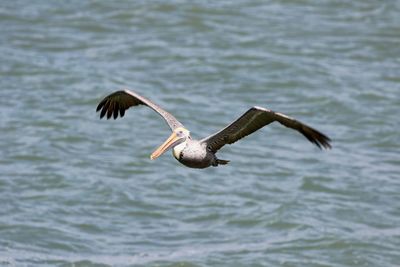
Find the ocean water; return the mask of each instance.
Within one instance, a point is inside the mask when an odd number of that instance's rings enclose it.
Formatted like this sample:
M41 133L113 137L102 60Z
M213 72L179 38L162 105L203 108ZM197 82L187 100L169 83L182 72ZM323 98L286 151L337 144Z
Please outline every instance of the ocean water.
M347 266L400 266L400 1L386 1L289 1L26 1L0 2L0 266ZM122 88L129 88L151 99L176 116L191 131L193 138L202 138L219 130L255 104L288 114L318 129L332 138L333 150L320 151L299 134L278 124L268 126L233 145L224 147L217 155L231 161L228 165L200 170L185 168L168 153L153 162L149 158L150 153L168 137L170 130L157 114L144 106L128 110L124 118L116 120L100 120L94 109L105 95Z

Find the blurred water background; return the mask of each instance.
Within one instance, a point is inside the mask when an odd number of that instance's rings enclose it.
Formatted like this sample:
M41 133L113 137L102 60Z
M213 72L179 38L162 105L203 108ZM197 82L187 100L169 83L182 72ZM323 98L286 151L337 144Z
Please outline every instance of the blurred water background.
M0 2L0 266L386 266L400 266L400 134L400 1L333 1L259 1L36 1L18 1ZM315 127L333 138L333 150L327 152L319 150L297 133L275 124L265 128L234 145L225 147L219 153L220 158L231 160L230 165L202 170L189 169L178 163L169 153L152 162L148 156L169 134L169 127L152 111L143 107L128 111L123 120L100 121L94 107L105 95L127 86L146 96L177 116L196 138L207 136L234 120L254 104L283 112Z

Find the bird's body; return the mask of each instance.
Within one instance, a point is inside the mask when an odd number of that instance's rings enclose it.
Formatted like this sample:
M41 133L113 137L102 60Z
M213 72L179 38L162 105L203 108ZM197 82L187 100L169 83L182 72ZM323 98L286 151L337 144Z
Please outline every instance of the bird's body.
M259 107L253 107L232 123L218 132L203 139L199 140L192 139L190 133L175 117L158 106L149 100L129 90L125 90L115 92L104 98L97 107L97 111L101 110L100 119L106 115L108 119L112 117L117 118L118 114L123 117L127 108L139 105L146 105L155 111L165 119L172 131L171 135L159 148L154 151L150 157L152 159L156 158L172 147L173 156L185 166L193 168L205 168L212 166L225 165L230 161L218 159L215 153L226 144L231 144L261 128L275 121L279 122L285 126L296 130L303 134L308 140L316 145L320 148L331 148L328 137L316 130L298 121L283 114Z
M206 168L210 166L217 166L220 164L227 164L229 161L222 160L217 158L216 155L207 149L206 144L198 140L194 140L189 137L186 141L172 148L173 155L179 162L188 167L195 168Z
M215 156L211 153L206 150L204 146L197 140L188 139L184 142L173 148L173 154L176 159L180 162L186 166L193 168L204 168L208 167L213 164L215 160Z

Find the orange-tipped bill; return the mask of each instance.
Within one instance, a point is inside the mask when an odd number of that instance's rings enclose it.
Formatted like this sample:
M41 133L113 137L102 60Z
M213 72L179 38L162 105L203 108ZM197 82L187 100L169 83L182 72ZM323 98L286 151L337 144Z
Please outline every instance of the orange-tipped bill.
M151 154L150 159L154 160L155 159L157 158L174 145L181 140L176 134L174 131L169 138L160 146Z

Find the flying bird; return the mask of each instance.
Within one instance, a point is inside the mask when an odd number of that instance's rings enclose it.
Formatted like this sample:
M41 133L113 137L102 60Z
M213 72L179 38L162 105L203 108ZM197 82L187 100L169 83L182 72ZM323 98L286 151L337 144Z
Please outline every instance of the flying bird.
M252 107L236 120L221 130L211 135L200 140L191 139L190 131L181 124L174 116L146 98L130 90L121 90L113 93L105 97L98 105L96 111L100 111L100 119L104 117L117 119L118 116L123 117L127 109L134 106L143 105L147 106L163 117L171 129L172 133L167 140L152 153L150 157L153 160L157 158L167 150L172 148L173 155L179 162L188 167L195 168L206 168L212 166L225 165L230 161L219 159L216 155L217 151L227 144L232 144L246 136L271 123L276 121L285 126L301 133L312 143L321 149L331 149L330 138L320 132L301 122L283 114L264 108L256 106Z

